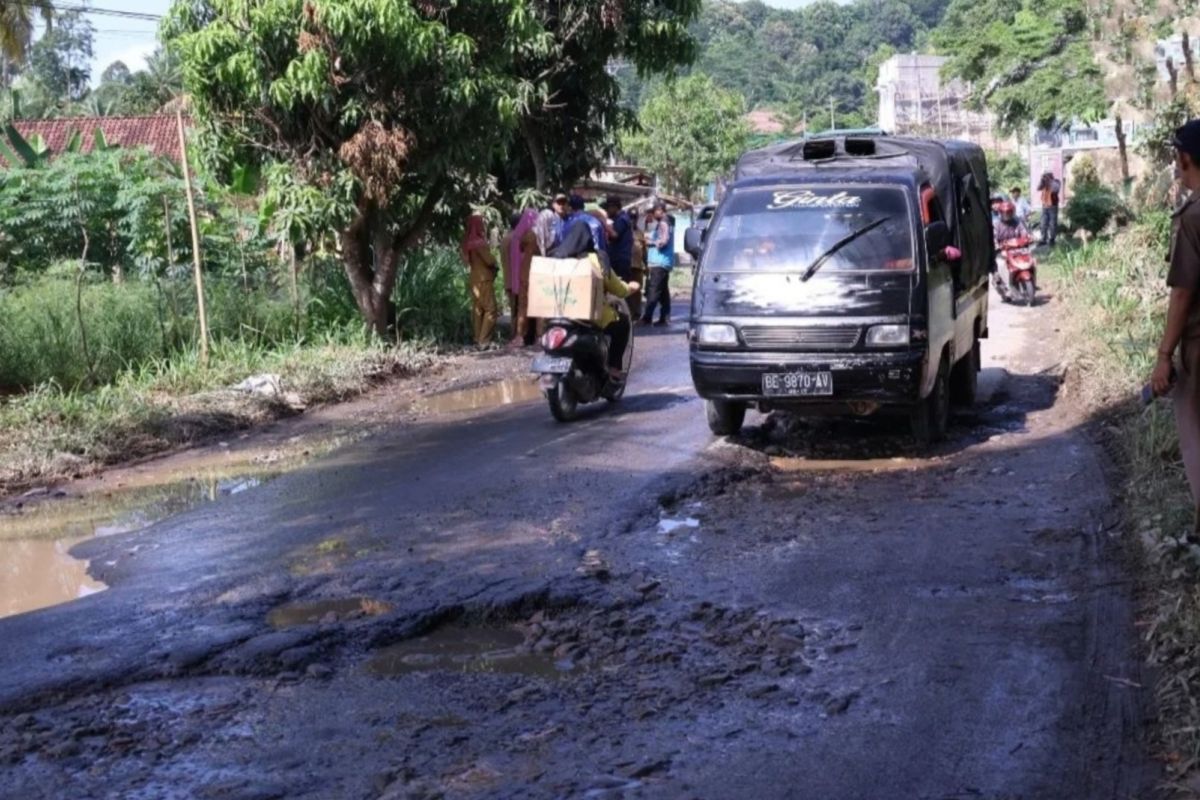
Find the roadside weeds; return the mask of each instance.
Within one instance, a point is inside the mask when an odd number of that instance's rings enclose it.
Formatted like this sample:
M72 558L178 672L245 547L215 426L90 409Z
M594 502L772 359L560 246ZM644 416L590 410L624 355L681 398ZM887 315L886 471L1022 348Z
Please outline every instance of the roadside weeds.
M307 407L352 399L389 378L416 374L434 363L436 353L431 347L414 345L392 348L326 344L270 353L236 348L217 348L208 367L191 358L136 372L129 371L114 383L92 391L70 391L51 384L0 402L0 497L32 485L90 474L105 466L133 460L196 443L225 432L244 429L296 414ZM278 375L279 391L251 392L232 388L243 379L256 374Z
M1156 757L1164 763L1170 779L1165 788L1191 798L1200 793L1200 585L1197 581L1200 549L1183 541L1193 522L1191 500L1182 468L1170 402L1159 401L1144 409L1135 398L1150 371L1166 305L1161 224L1155 220L1133 226L1112 239L1053 254L1045 262L1064 303L1064 330L1072 344L1073 380L1070 388L1079 403L1099 419L1099 434L1119 470L1119 496L1130 553L1138 563L1141 587L1137 627L1155 682L1153 689L1157 714Z

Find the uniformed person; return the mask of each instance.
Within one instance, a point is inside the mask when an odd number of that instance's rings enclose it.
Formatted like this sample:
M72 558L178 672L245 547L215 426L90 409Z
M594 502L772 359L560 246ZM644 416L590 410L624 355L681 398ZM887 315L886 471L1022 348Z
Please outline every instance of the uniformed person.
M469 273L469 285L473 303L472 319L475 342L479 347L486 347L491 341L497 319L497 315L494 285L498 269L497 261L490 247L483 218L474 213L468 218L460 253Z
M1197 507L1194 534L1200 534L1200 301L1200 194L1200 119L1188 121L1176 131L1174 142L1177 177L1188 195L1173 216L1167 283L1171 289L1165 329L1158 348L1156 365L1151 376L1151 386L1156 395L1172 394L1181 453L1194 503Z

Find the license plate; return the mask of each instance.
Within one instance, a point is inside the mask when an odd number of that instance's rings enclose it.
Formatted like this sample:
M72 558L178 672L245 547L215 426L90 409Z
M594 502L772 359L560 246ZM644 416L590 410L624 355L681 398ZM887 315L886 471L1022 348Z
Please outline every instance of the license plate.
M823 372L800 372L770 373L764 374L762 378L763 394L767 396L829 396L833 394L832 373L824 370Z
M572 363L572 359L568 357L555 357L542 355L535 358L532 364L531 371L536 373L551 374L565 374L570 372Z

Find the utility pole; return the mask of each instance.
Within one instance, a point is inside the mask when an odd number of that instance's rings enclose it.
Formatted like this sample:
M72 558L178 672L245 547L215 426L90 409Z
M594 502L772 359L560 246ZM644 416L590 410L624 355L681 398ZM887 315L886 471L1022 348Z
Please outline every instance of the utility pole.
M181 110L177 108L176 113L183 174L188 205L193 250L194 278L197 296L200 331L200 347L201 363L208 365L208 331L201 261L200 241L188 157L186 139Z
M835 130L837 129L835 113L835 100L831 95L830 100L830 104L831 130Z

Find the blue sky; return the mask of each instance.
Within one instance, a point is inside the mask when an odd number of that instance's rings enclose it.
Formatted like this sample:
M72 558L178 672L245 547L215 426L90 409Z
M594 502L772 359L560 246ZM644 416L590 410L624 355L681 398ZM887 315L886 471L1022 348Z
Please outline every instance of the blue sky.
M149 21L133 20L103 15L90 15L89 18L96 30L94 56L93 79L97 80L102 70L115 60L122 60L133 72L145 66L145 57L154 51L156 44L156 24ZM165 14L172 0L97 0L94 4L97 8L131 11L161 15ZM783 8L797 8L808 4L814 0L767 0L768 5Z

